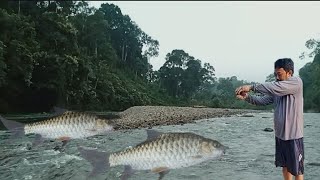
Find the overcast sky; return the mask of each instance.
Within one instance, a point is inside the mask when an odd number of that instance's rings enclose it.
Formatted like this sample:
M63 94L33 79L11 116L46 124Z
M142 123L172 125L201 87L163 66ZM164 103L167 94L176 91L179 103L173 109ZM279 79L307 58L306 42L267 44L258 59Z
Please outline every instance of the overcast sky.
M274 1L266 2L231 2L225 1L217 2L177 1L173 2L167 1L140 1L136 2L114 1L95 1L88 4L99 8L102 3L108 2L119 6L123 14L129 15L134 22L145 32L153 38L159 41L159 56L150 60L154 70L158 70L164 63L166 54L170 52L174 49L182 49L190 55L205 62L208 62L215 68L217 77L229 77L235 75L241 80L260 82L264 82L268 74L273 73L274 61L280 58L288 57L293 59L295 63L295 71L297 76L299 69L313 59L309 58L303 60L299 59L299 55L303 52L308 50L305 46L305 42L309 39L313 38L318 39L320 36L320 25L319 21L320 13L320 2L278 2Z

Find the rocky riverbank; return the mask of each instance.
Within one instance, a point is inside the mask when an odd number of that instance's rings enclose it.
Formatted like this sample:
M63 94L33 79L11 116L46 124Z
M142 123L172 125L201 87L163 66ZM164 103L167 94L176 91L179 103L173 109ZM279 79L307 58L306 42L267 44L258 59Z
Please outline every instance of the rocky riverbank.
M121 112L87 112L92 113L107 119L112 119L115 124L117 129L125 129L148 128L152 128L153 126L166 125L182 125L186 123L193 123L197 120L211 118L222 117L226 117L234 115L239 115L243 116L252 117L252 113L257 113L263 111L244 109L231 109L213 108L209 108L201 106L191 107L162 106L135 106ZM24 123L29 123L38 121L42 121L53 115L51 114L46 113L42 114L32 114L26 115L6 116L6 118L12 120ZM5 128L0 121L0 130L5 129Z
M153 126L164 125L176 125L188 123L193 123L197 120L211 118L222 117L226 117L234 115L246 115L246 114L262 112L257 110L239 109L228 109L216 108L194 107L184 107L162 106L134 106L124 111L119 113L120 118L116 119L115 122L119 129L124 129L147 128L152 128Z

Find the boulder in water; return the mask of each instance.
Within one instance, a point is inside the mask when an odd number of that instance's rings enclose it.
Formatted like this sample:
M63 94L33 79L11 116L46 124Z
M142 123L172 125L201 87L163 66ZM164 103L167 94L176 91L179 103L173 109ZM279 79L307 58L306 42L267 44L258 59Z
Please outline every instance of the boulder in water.
M264 131L269 132L273 132L273 129L271 128L265 128Z
M272 117L268 117L264 116L261 118L270 118Z
M244 115L240 115L240 117L254 117L254 115L250 114L242 114Z

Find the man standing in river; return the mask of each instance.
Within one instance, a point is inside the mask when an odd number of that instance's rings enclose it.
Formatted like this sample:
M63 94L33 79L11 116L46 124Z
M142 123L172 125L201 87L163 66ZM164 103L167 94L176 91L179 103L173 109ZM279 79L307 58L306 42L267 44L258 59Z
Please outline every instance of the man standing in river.
M301 79L293 76L294 70L294 64L292 60L288 58L278 59L274 64L274 73L276 77L276 81L262 84L246 85L238 87L235 91L237 98L248 102L255 105L263 105L274 104L274 117L275 139L275 163L276 167L282 167L283 176L285 180L291 180L293 175L296 180L303 180L304 168L304 155L303 132L303 83ZM264 96L255 96L248 93L250 91L262 93Z

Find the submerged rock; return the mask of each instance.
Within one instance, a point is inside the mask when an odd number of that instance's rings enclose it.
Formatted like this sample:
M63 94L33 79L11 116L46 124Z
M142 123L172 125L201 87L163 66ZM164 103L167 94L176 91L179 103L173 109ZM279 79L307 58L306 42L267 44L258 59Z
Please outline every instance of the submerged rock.
M242 114L244 115L240 115L240 117L254 117L254 115L250 114Z
M264 116L261 118L270 118L272 117L268 117Z
M269 132L273 132L273 129L271 128L265 128L264 131Z
M316 162L310 162L312 163L307 163L308 165L313 166L320 166L320 163Z

